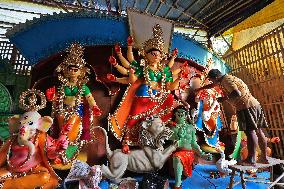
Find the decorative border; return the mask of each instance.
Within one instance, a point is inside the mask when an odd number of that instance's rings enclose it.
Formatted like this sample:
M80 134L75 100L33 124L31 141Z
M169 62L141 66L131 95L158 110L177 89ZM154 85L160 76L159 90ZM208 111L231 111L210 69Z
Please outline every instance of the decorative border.
M191 42L197 45L201 48L212 54L212 56L218 60L220 62L218 63L223 63L225 65L226 69L227 72L231 71L231 67L222 60L222 58L215 53L210 51L209 50L209 49L202 44L193 39L192 39L184 34L179 32L174 32L173 35L173 40L175 36L181 37L186 40ZM187 55L180 53L179 52L179 57L185 58L187 59L191 59L203 66L207 65L207 62L204 62L199 59L197 59L193 57L191 57L188 53Z
M36 24L41 24L42 22L51 21L55 21L62 20L68 18L97 18L108 19L116 21L121 21L126 23L127 21L126 17L112 15L111 13L107 13L102 11L81 11L77 12L73 12L67 13L63 12L55 13L51 15L42 15L38 18L35 17L31 20L26 20L26 22L17 24L12 28L8 30L7 31L5 35L9 38L12 38L17 35L17 33L26 31L27 30L32 26Z

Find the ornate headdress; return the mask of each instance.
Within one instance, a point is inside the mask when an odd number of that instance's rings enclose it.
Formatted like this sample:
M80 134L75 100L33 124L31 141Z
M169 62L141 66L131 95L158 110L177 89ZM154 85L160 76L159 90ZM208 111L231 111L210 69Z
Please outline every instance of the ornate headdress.
M90 71L89 69L85 67L86 63L85 59L83 58L84 52L84 48L78 43L74 43L70 45L70 46L67 50L68 54L67 55L64 59L62 63L56 68L56 71L59 73L58 78L61 82L65 83L67 82L65 77L61 73L65 74L65 73L70 66L74 66L80 69L84 69L83 72L84 72L81 79L83 83L87 82L89 80L85 77L85 73L90 73Z
M148 40L143 43L143 49L141 49L145 52L149 51L151 49L155 49L159 50L162 53L164 53L164 47L165 43L163 37L163 32L161 26L158 24L156 24L153 28L153 38L148 39Z
M44 93L38 90L34 89L28 89L28 90L21 93L19 103L20 108L26 111L37 111L44 108L46 105L46 99ZM37 105L37 100L38 102L37 94L40 98L40 103L41 104Z
M62 71L65 67L71 66L75 66L79 68L85 67L86 63L83 57L84 52L84 48L78 43L74 43L67 49L68 54L64 59L62 63L57 67L56 71L58 72Z

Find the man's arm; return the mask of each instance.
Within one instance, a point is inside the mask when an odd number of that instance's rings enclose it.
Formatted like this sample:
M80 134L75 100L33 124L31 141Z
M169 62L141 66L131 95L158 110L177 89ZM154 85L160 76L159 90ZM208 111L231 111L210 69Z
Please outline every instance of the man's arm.
M212 83L207 85L206 85L200 88L195 90L194 92L196 93L202 90L206 89L210 89L215 87L216 86L218 85L216 83Z
M237 89L236 89L232 91L229 95L222 97L217 98L217 101L220 102L220 103L225 101L231 98L241 97L239 96L241 96L241 92Z

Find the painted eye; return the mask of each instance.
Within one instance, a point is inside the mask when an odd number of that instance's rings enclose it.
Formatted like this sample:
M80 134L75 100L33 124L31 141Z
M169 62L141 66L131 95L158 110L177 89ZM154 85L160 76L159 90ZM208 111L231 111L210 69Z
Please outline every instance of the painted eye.
M33 125L33 122L30 122L27 124L32 125Z

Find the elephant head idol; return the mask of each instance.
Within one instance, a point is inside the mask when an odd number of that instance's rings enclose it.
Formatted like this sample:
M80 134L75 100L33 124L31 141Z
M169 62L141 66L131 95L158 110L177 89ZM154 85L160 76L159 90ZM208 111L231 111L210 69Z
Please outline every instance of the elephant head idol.
M37 90L31 89L21 94L20 99L20 105L22 109L27 110L24 114L18 117L12 117L9 121L9 127L15 127L10 130L15 130L15 131L2 147L0 151L0 172L1 186L6 189L10 188L17 189L31 189L39 187L51 189L56 187L60 178L55 173L48 162L51 159L55 160L58 158L58 154L68 146L68 142L66 139L62 138L55 140L49 136L46 133L53 123L52 117L46 116L42 117L37 111L45 106L46 102L44 94ZM38 95L40 98L41 104L37 106Z

